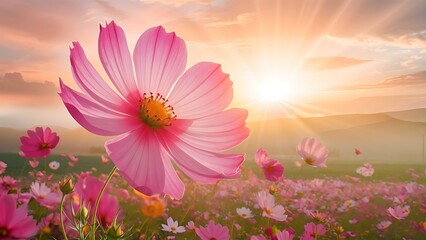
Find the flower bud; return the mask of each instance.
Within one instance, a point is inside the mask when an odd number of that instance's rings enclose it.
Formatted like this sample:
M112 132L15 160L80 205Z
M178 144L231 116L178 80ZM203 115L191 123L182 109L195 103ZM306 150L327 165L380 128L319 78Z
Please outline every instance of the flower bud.
M72 179L71 177L69 178L65 178L61 180L60 184L60 188L61 192L65 195L72 193L73 191L74 186L73 185Z

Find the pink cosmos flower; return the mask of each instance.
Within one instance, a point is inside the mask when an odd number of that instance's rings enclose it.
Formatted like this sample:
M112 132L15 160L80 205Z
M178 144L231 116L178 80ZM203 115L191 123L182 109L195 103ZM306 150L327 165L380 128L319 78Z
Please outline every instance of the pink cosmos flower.
M31 195L40 205L45 207L49 209L56 209L60 202L61 198L61 196L56 192L52 192L50 188L43 183L35 182L34 181L31 185L30 191Z
M108 164L109 163L109 159L103 155L101 157L101 162L104 164Z
M187 229L191 231L195 231L196 229L196 227L193 221L189 221L186 226L186 230Z
M165 224L161 224L162 228L162 231L165 231L175 233L181 233L185 232L185 227L181 226L179 226L178 221L174 221L170 216L167 220L167 225Z
M387 209L390 215L399 220L401 220L405 218L409 215L410 211L410 207L407 205L403 207L399 206L397 206L393 208L391 207Z
M272 160L272 158L269 162L265 163L264 164L262 167L265 178L266 179L270 181L278 181L282 179L283 177L284 170L284 166L279 162L276 160Z
M33 236L38 232L38 228L35 220L33 220L31 216L28 216L28 209L26 204L21 205L20 207L16 208L16 201L14 197L9 195L0 196L0 239L10 239L14 238L23 239L28 239Z
M277 181L282 179L283 178L284 168L282 164L276 160L271 159L267 153L264 149L260 148L258 150L255 155L255 160L256 164L262 168L265 178L266 179L270 181Z
M357 173L365 177L369 177L373 175L374 174L374 170L373 166L369 163L365 163L363 166L356 169L356 173Z
M6 192L17 188L18 186L18 181L13 178L9 176L5 176L1 178L0 179L0 189L6 191Z
M48 164L49 166L49 168L53 170L57 170L60 166L60 163L56 161L52 161Z
M32 168L36 168L39 164L39 161L38 160L34 158L35 159L31 160L28 162L29 164Z
M278 231L276 234L276 239L279 240L293 240L294 236L294 234L289 231L285 230L281 231Z
M300 157L308 164L315 167L326 167L325 161L326 161L329 153L327 148L321 143L315 139L313 138L305 138L298 144L297 149L297 151Z
M248 219L248 218L252 218L253 217L252 212L250 209L243 207L241 208L237 208L236 210L237 214L243 218Z
M85 176L80 177L74 189L80 200L82 201L83 205L87 207L91 206L90 213L93 218L93 206L95 206L96 200L99 193L104 183L92 176ZM108 194L108 186L105 191L100 200L98 210L96 215L101 222L103 226L107 226L111 224L117 215L119 211L119 206L117 198Z
M316 225L316 224L311 222L311 223L306 224L304 227L304 232L301 237L302 240L313 240L317 239L316 236L321 236L325 234L326 232L324 225L320 224Z
M174 198L182 198L184 191L184 185L174 170L172 161L191 178L202 183L213 183L224 178L237 178L240 174L240 167L244 159L244 154L228 154L218 153L229 149L240 143L248 136L249 130L244 126L248 111L241 109L224 110L231 102L233 95L232 84L228 75L222 72L220 65L208 62L198 63L184 72L187 59L186 47L184 41L173 33L166 33L163 27L159 26L147 30L137 41L132 60L124 32L114 21L101 28L99 39L99 55L105 71L118 92L114 91L101 77L87 59L79 43L74 41L70 56L73 75L82 92L75 91L60 81L61 94L59 94L68 110L77 122L90 132L100 135L117 137L106 142L106 149L110 158L121 172L122 176L135 188L146 195L167 194Z
M275 201L274 196L269 193L265 191L260 191L256 196L259 207L263 210L263 214L262 215L275 220L280 221L284 221L287 219L287 215L284 214L285 211L283 206L281 205L275 205Z
M196 233L201 239L202 240L209 240L214 239L219 240L229 240L229 229L225 226L224 228L222 225L218 224L216 225L214 221L210 220L208 225L205 226L207 227L200 227L196 229Z
M377 229L382 230L384 230L388 228L392 223L392 222L385 220L383 221L380 222L380 223L376 225Z
M36 127L35 131L31 130L27 131L28 136L22 136L20 139L22 144L20 147L23 157L28 158L44 158L51 154L51 149L55 148L59 141L59 136L48 127L45 130L41 127Z
M0 161L0 175L4 173L7 167L7 164L2 161Z

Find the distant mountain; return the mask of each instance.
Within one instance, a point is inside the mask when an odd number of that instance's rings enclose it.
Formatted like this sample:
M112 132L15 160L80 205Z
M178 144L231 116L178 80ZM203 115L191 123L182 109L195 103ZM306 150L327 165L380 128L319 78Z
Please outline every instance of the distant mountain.
M401 111L385 113L389 116L393 118L402 120L406 121L419 122L426 122L426 108L419 108L421 109L416 109Z
M251 122L247 124L251 131L250 136L242 144L229 151L236 152L245 152L248 159L252 159L256 150L261 147L268 151L274 157L282 159L298 159L295 148L300 140L307 136L316 137L330 149L330 159L349 161L370 161L393 162L400 161L421 163L422 159L422 139L426 132L426 121L420 121L426 112L426 109L416 109L407 111L387 113L342 115L311 118L287 118L255 122ZM58 128L52 128L59 133L61 140L54 152L81 154L104 152L104 142L113 137L103 137L97 136L81 128L71 130ZM25 131L6 128L0 128L0 152L18 152L20 144L19 137L25 134ZM354 148L362 149L363 154L355 157Z

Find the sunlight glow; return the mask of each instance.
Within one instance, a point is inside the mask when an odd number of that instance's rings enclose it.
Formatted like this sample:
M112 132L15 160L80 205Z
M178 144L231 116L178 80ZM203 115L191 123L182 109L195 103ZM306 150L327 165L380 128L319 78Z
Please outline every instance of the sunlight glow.
M274 76L266 79L266 81L261 84L259 91L260 95L260 99L265 102L281 102L293 100L298 95L298 91L293 82L289 79L285 80Z

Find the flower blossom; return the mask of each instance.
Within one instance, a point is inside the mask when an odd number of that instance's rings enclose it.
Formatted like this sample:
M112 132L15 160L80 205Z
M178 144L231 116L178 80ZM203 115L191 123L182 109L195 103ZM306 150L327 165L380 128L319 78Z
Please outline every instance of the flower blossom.
M228 227L224 227L220 224L215 224L214 220L210 220L208 224L204 227L202 227L196 228L196 233L201 239L202 240L209 240L213 239L222 240L229 240L230 236Z
M20 138L22 145L19 147L22 152L22 156L26 158L44 158L51 154L51 149L55 148L59 141L59 136L48 127L45 130L41 127L36 127L35 131L31 130L28 130L27 133L28 136L23 136Z
M144 32L136 43L132 58L128 48L124 31L113 21L100 28L99 43L99 53L101 62L117 92L108 84L88 61L82 48L77 41L72 44L70 57L73 75L76 82L82 92L78 92L68 87L60 80L60 96L69 112L77 122L87 130L95 134L105 136L118 136L106 142L105 147L110 158L130 185L146 195L167 194L179 200L184 194L184 185L174 169L173 163L192 179L204 183L214 183L223 178L239 178L244 154L235 154L219 153L228 150L240 143L248 136L249 130L245 126L246 110L233 108L225 110L232 100L233 94L232 84L228 74L223 73L219 64L208 62L201 62L186 70L187 54L185 42L174 33L168 33L160 26L151 28Z
M7 164L2 161L0 161L0 175L4 173L6 171L7 165Z
M255 161L258 166L262 168L265 178L266 179L270 181L277 181L282 179L283 177L284 170L284 166L278 161L270 158L266 151L261 148L256 152L255 157Z
M391 207L387 209L388 213L393 217L399 220L401 220L405 218L409 215L410 211L410 207L407 205L406 205L402 207L401 206L397 206L393 208Z
M38 228L34 219L30 216L28 216L28 211L27 204L24 204L17 208L16 207L16 200L13 196L7 195L0 196L0 208L1 212L0 217L0 239L10 239L14 238L23 239L28 239L33 236L38 232Z
M326 161L329 153L327 148L321 143L317 140L313 138L305 138L298 144L297 148L297 152L302 159L309 165L316 167L326 167L325 161Z
M374 170L373 166L369 163L365 163L363 166L356 169L356 173L357 173L365 177L369 177L373 175L374 174Z
M257 194L256 199L257 197L257 202L259 206L263 211L262 216L267 216L265 217L271 218L278 221L284 221L287 219L287 215L283 214L285 213L284 207L281 205L275 205L275 201L274 196L265 191L262 191Z
M252 212L250 209L243 207L239 208L236 209L237 214L243 218L248 219L248 218L252 218L253 217Z
M161 224L162 228L162 231L165 231L175 233L181 233L185 232L185 227L181 226L178 226L178 221L174 221L170 216L167 220L167 225L163 224Z

